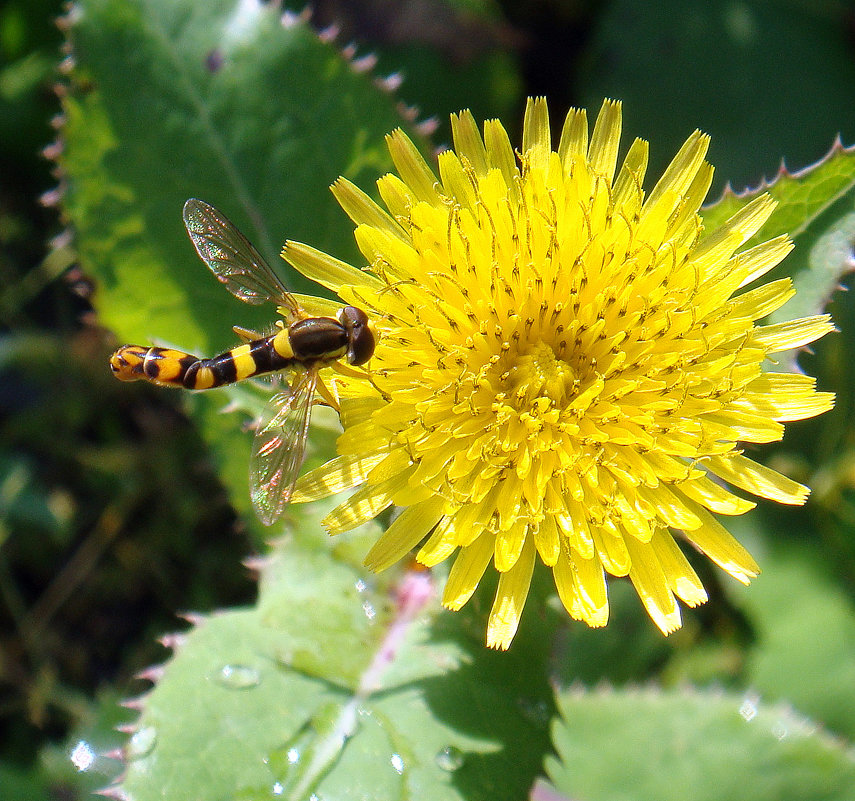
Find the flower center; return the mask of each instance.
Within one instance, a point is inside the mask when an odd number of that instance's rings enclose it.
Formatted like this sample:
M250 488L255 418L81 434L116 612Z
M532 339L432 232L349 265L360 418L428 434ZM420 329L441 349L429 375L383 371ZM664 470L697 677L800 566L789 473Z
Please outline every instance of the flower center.
M544 342L537 342L528 352L517 357L515 364L507 373L505 384L508 388L506 395L516 400L516 408L523 410L539 404L538 399L543 398L560 407L570 398L578 386L578 380L571 365L557 357L552 347Z

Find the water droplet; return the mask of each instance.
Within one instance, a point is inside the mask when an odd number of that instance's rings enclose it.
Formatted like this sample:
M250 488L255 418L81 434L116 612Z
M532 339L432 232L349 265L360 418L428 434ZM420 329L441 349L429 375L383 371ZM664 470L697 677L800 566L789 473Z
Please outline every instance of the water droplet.
M157 742L157 730L152 726L147 726L137 730L131 737L126 747L126 756L129 761L143 758L149 755L153 750Z
M89 743L83 740L79 740L69 755L73 764L79 772L85 772L94 764L97 755Z
M362 608L365 615L369 621L373 621L376 616L376 610L374 606L370 603L366 601L362 604Z
M392 765L396 772L400 775L404 772L404 761L400 754L394 752L391 756L390 761Z
M464 758L463 754L460 750L453 746L446 746L437 753L435 759L437 766L442 770L448 772L452 772L458 769L463 764Z
M367 585L365 581L359 578L355 583L355 587L358 593L362 593L367 589Z
M214 678L218 683L227 688L241 690L254 688L259 685L261 681L261 677L258 671L254 668L245 665L233 664L229 664L224 666L215 674Z
M777 740L782 741L789 735L789 728L784 722L779 720L772 727L771 731L773 735Z
M743 717L746 722L751 722L757 714L757 705L756 698L752 697L745 697L739 709L739 714Z
M274 796L281 796L284 792L284 785L278 781L274 783L272 790Z
M295 764L299 762L301 757L300 751L294 747L288 749L286 756L289 764Z

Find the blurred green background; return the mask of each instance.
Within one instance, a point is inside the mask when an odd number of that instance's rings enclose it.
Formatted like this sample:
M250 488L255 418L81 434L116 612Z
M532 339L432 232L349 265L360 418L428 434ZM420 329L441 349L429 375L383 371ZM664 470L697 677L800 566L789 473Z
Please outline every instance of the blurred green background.
M181 399L151 387L132 392L112 379L105 364L116 342L91 311L93 281L76 266L73 231L67 231L51 159L59 147L54 121L60 107L54 87L61 79L63 35L53 22L64 6L47 0L10 0L0 5L0 792L3 798L78 798L111 776L111 761L81 778L69 758L78 740L105 749L122 742L111 728L123 718L115 701L139 689L132 677L166 655L156 637L180 626L176 612L213 609L252 601L255 586L239 560L262 547L232 508L197 433L181 412ZM336 24L340 43L357 42L360 54L377 54L376 74L400 74L399 99L439 122L434 144L449 141L448 113L469 106L478 119L500 116L517 142L525 96L546 94L556 120L570 104L596 111L605 95L623 100L625 134L651 140L650 175L658 174L694 127L711 133L716 198L728 181L738 190L774 177L783 158L792 171L821 159L839 133L846 144L855 143L855 10L846 2L630 2L443 0L316 2L312 24L321 29ZM762 509L774 538L753 545L771 582L746 593L725 592L712 568L703 576L711 603L687 615L686 629L667 641L654 634L622 583L612 587L616 618L605 633L573 626L554 663L559 680L708 680L742 686L746 680L782 696L841 736L855 736L855 627L851 614L855 577L852 435L851 297L839 292L830 306L842 334L827 338L801 363L840 397L836 410L819 420L792 425L784 444L769 448L763 458L814 485L814 496L805 510ZM806 638L821 626L828 649L819 655ZM796 603L801 613L775 624L775 610ZM805 675L803 695L796 698L788 678ZM341 214L341 236L349 236L350 224ZM769 647L746 651L760 637Z

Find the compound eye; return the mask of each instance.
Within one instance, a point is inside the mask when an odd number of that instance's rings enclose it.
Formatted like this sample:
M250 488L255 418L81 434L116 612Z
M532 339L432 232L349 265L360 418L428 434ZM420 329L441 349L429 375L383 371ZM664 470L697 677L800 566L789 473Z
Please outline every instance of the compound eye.
M374 335L369 326L368 318L365 312L355 307L347 306L342 309L340 319L348 334L348 343L346 355L348 363L355 365L361 365L368 361L374 353L375 345Z

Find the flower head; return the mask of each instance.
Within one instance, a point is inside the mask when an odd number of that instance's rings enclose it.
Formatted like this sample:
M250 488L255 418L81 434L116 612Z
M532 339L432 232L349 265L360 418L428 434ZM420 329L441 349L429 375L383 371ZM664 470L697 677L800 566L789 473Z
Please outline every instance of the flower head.
M737 252L765 223L776 204L766 195L749 203L716 231L705 231L699 209L712 181L707 135L692 133L650 193L643 190L648 144L636 138L618 169L621 105L606 101L590 135L584 109L569 112L556 150L552 147L546 102L539 98L527 104L521 148L516 155L501 124L487 121L481 135L469 111L452 116L454 149L438 155L438 179L401 130L388 135L388 143L398 174L381 177L377 185L388 213L344 178L333 184L334 194L356 225L355 237L368 265L363 272L301 244L287 243L282 255L296 267L370 314L380 338L365 376L337 376L344 431L338 441L338 457L300 479L294 500L309 500L346 489L359 488L323 521L333 534L354 528L393 504L404 508L365 558L369 568L383 570L420 544L416 559L430 567L456 553L442 601L453 610L466 603L491 563L500 576L487 631L487 645L506 649L516 632L537 557L552 570L559 597L572 617L600 627L608 621L607 575L629 577L653 620L666 634L681 626L677 597L692 607L705 601L707 593L675 540L686 540L744 584L759 571L753 559L713 515L738 515L755 506L723 485L791 505L804 503L808 489L747 457L740 443L769 443L783 437L783 422L814 416L832 407L833 395L816 392L812 377L767 369L766 356L811 342L833 329L826 314L768 326L756 323L794 295L788 278L738 292L780 262L793 246L785 236Z

